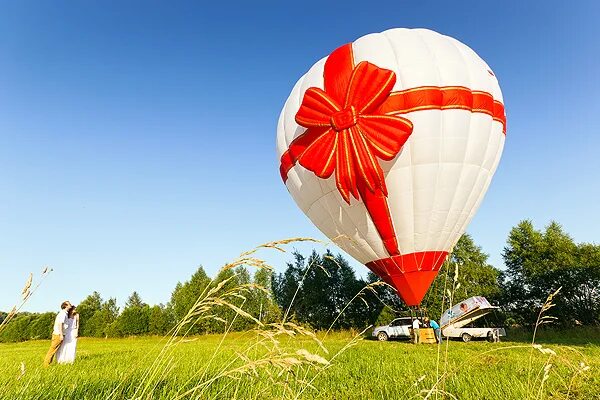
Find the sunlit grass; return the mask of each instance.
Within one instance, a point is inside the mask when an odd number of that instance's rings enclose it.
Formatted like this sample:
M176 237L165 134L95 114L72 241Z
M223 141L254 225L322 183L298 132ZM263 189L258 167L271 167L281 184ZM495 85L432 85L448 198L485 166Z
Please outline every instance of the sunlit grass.
M250 291L264 289L252 284L239 284L231 277L207 286L188 313L166 337L146 337L123 339L79 339L77 362L73 365L54 365L49 368L42 368L42 359L49 345L48 341L33 341L16 344L0 344L0 399L220 399L473 399L598 399L600 383L600 346L593 332L587 342L570 337L568 332L559 333L559 344L546 344L540 337L501 343L473 342L469 343L445 342L443 346L364 340L360 333L328 331L316 333L293 322L287 308L278 322L262 321L244 311L246 296ZM256 252L262 249L283 251L286 244L310 239L299 238L265 244L245 253L221 269L234 271L239 266L272 269ZM191 326L208 318L224 324L226 333L191 337L187 335ZM238 317L253 321L255 329L242 333L229 332ZM552 321L551 316L546 316L555 292L540 311L540 321ZM234 311L230 320L220 319L214 311L220 307ZM374 291L380 282L364 287L352 301L359 301L364 291ZM458 271L454 273L452 288L447 294L451 305ZM31 280L23 291L23 304L30 296Z
M162 346L159 338L104 339L81 338L77 362L71 366L56 365L44 370L40 364L49 344L45 341L0 345L0 375L4 384L0 389L2 399L106 399L117 385L121 387L120 398L131 396L144 382L144 366L158 355ZM300 398L342 399L389 398L410 398L435 385L436 345L415 345L405 342L382 342L363 340L345 351L304 390ZM527 388L529 353L524 342L505 342L494 344L483 342L451 342L448 363L449 374L442 389L461 399L522 399L532 397ZM220 375L222 366L258 339L255 333L232 333L221 344L215 360L203 378L197 373L203 370L222 340L222 335L200 336L179 344L172 352L173 362L170 370L153 390L150 398L172 399L212 377ZM557 354L540 398L566 399L571 384L569 399L594 399L600 391L600 347L596 345L543 345ZM200 398L252 398L257 399L290 397L283 379L276 384L260 369L257 375L248 373L232 377L223 376L207 387ZM289 338L281 341L283 349L291 354L302 348L318 353L318 344L307 338ZM331 333L322 341L331 354L340 351L353 337L348 333ZM538 351L533 356L533 372L542 369L548 356ZM571 379L581 367L581 361L590 368ZM25 366L25 373L21 377L21 361ZM307 380L317 372L308 370ZM290 386L298 394L300 386ZM237 366L245 364L240 360Z

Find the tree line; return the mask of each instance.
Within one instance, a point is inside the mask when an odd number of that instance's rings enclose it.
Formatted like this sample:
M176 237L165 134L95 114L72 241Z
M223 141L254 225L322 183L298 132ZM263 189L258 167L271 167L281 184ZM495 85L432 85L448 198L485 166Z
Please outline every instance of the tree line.
M246 285L245 298L237 301L235 305L264 323L274 322L280 315L280 311L273 298L271 284L271 273L265 269L259 269L252 277L247 269L243 267L222 271L218 276L212 279L207 275L203 267L199 267L189 280L183 283L178 283L172 293L170 300L166 305L160 304L152 306L144 302L139 294L134 291L129 297L121 311L115 298L103 299L96 290L77 305L80 318L79 336L92 337L120 337L144 335L166 335L180 321L184 318L197 300L205 292L222 284L221 290ZM19 313L19 314L0 331L0 342L10 342L37 339L50 339L55 313ZM189 334L220 333L228 329L240 331L252 328L256 322L245 318L235 318L235 311L230 308L217 306L210 310L210 318L201 319L186 329ZM6 317L7 313L0 313L0 322ZM230 327L228 321L233 321Z
M282 273L274 273L259 268L252 276L245 267L223 270L212 280L201 266L188 281L176 284L168 303L151 306L145 303L137 292L133 292L121 311L115 298L104 300L98 292L92 293L78 305L80 316L80 336L119 337L137 335L165 335L183 319L202 294L220 285L222 290L245 284L245 293L233 305L242 309L257 320L267 323L278 321L283 317L319 330L334 329L361 329L374 324L387 323L396 316L411 313L389 286L381 284L378 277L369 272L365 278L358 277L345 258L328 250L321 255L315 251L308 255L295 252ZM484 296L501 307L499 323L509 326L529 326L535 323L539 309L549 294L561 288L552 311L557 323L567 325L598 325L600 321L600 244L576 243L555 221L539 231L526 219L510 230L502 256L506 267L503 271L488 264L488 257L468 234L463 235L440 270L421 306L428 315L437 318L450 306L447 295L450 291L454 303L471 296ZM0 341L17 341L49 338L55 313L19 313L0 333ZM257 323L250 318L238 318L232 307L213 307L208 318L201 318L187 328L190 334L219 333L227 329L238 331L250 329ZM1 322L7 313L0 313Z

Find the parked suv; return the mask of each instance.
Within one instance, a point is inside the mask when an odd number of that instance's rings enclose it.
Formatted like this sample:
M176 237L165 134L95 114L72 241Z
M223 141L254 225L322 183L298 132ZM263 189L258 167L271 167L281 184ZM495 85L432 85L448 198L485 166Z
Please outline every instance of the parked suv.
M394 319L389 325L381 326L376 327L373 331L372 336L376 337L380 341L385 341L391 338L410 338L410 330L412 327L412 321L411 317L403 317Z

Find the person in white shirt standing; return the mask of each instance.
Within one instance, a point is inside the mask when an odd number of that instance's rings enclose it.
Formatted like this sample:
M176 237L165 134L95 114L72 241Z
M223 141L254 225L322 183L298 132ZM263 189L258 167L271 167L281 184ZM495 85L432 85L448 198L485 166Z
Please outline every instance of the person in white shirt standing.
M61 310L56 317L54 323L52 335L51 345L49 350L44 360L44 366L48 367L51 363L64 338L64 335L67 328L68 311L71 307L71 303L68 301L64 301L61 305Z
M416 344L420 343L420 321L416 318L414 318L412 323L413 339L413 343Z

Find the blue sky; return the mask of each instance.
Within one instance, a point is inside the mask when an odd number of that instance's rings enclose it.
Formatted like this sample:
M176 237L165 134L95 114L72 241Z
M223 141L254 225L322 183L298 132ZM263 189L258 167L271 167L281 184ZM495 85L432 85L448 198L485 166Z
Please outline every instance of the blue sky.
M25 309L35 311L56 309L64 297L76 303L95 289L105 297L117 297L121 304L134 289L149 303L166 302L176 282L187 279L200 263L211 273L243 251L259 243L294 236L323 237L297 207L280 181L274 145L277 116L294 83L312 64L338 46L366 34L395 27L426 27L457 38L482 55L500 79L508 114L508 132L503 157L484 203L468 230L497 267L502 267L501 252L511 226L528 217L540 228L554 218L579 242L597 242L600 222L599 137L600 2L460 2L404 2L396 0L376 2L247 2L139 2L105 3L54 1L2 2L0 12L0 310L12 307L29 272L50 264L55 270ZM355 264L362 275L367 269Z

